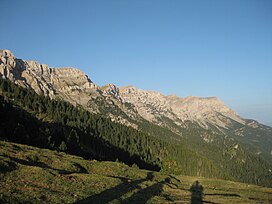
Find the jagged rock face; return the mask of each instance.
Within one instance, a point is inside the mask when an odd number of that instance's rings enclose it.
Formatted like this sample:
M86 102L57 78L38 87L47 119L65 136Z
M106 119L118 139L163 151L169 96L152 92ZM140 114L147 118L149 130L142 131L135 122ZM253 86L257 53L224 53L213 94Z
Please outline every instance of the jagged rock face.
M215 97L202 98L198 97L194 97L180 98L174 95L165 96L158 92L140 90L134 87L128 86L120 88L120 93L123 98L128 101L134 105L141 116L146 119L153 122L160 123L159 117L167 117L178 125L182 125L183 122L187 120L192 121L198 123L201 127L207 128L210 124L224 128L228 128L228 126L232 122L229 120L233 120L244 125L245 121L239 117L236 113L226 106L222 101Z
M149 121L155 122L159 122L158 121L156 117L161 114L167 114L165 115L171 114L166 98L161 94L158 92L150 92L141 90L131 86L126 86L128 87L121 87L120 89L120 93L123 98L128 102L133 104L137 110L140 115L144 118Z
M74 68L50 68L45 64L40 64L35 61L29 61L17 59L9 50L0 50L0 76L15 82L15 83L27 88L32 88L36 93L46 95L52 98L61 98L74 104L79 104L94 112L100 112L93 101L97 97L102 97L108 105L117 107L130 117L136 120L137 116L136 113L147 120L157 124L166 126L164 123L164 118L170 119L177 125L182 126L185 121L192 121L207 129L211 124L217 127L226 128L231 124L232 120L242 124L246 123L236 113L224 105L224 103L215 97L205 98L194 97L180 98L174 95L165 96L158 92L141 90L131 86L119 88L112 84L101 87L96 86L82 71ZM128 108L123 105L127 102L133 104L134 108ZM110 117L114 118L110 112L109 114Z
M53 99L59 98L67 101L75 105L79 104L92 112L99 113L101 109L106 107L99 107L96 99L100 97L99 101L103 101L103 104L108 107L108 109L117 107L126 113L130 117L136 118L135 112L129 109L122 104L125 102L119 94L119 90L115 85L111 84L101 88L92 82L85 73L77 69L68 67L64 68L50 68L45 64L41 64L35 61L30 61L18 59L8 50L0 50L0 77L6 79L10 80L23 87L32 89L37 93L46 95ZM106 115L113 120L132 127L137 128L137 125L136 125L124 118L109 111Z
M0 50L0 76L4 78L6 78L11 80L13 79L13 75L12 72L16 64L14 55L8 50Z
M81 71L77 69L71 68L50 68L45 64L40 64L35 61L29 61L17 59L14 56L9 50L0 50L0 77L13 81L17 84L27 88L31 88L39 94L43 94L52 98L57 98L59 97L70 102L74 104L86 105L90 99L90 95L96 95L99 91L97 86Z
M81 71L77 69L71 68L58 68L56 69L52 69L51 78L51 83L54 88L61 98L63 98L68 101L73 103L74 104L79 104L85 106L86 106L91 97L95 97L99 94L99 90L97 86Z
M119 88L113 84L109 84L100 88L102 92L103 95L106 96L112 97L112 96L121 102L123 103L126 101L121 96L119 92Z

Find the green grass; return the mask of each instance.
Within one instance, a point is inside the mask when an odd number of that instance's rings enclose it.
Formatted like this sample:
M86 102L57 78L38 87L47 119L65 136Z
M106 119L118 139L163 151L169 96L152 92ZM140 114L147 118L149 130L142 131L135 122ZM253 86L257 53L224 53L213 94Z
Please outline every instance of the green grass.
M79 157L45 149L41 149L19 144L0 141L0 203L107 203L191 203L192 194L189 190L192 184L197 180L202 184L204 194L203 199L205 203L272 203L272 189L241 183L221 180L181 176L166 175L156 172L148 171L130 167L124 164L116 162L102 162L85 160Z

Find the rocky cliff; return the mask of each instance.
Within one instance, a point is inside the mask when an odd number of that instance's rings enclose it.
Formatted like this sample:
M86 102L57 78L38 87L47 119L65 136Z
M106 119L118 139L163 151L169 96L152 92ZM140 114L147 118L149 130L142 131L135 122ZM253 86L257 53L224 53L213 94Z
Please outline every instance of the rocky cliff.
M35 61L31 61L18 59L8 50L0 50L0 77L10 80L23 87L32 89L39 94L43 94L50 97L54 99L59 98L66 100L74 104L87 105L90 95L95 94L99 91L97 86L81 71L77 69L73 68L50 68L45 64L41 64Z
M141 90L131 86L123 87L119 88L112 84L109 84L103 87L99 87L92 82L84 72L74 68L50 68L45 64L40 64L35 61L30 61L18 59L8 50L0 50L0 77L10 80L21 86L32 89L39 94L43 94L52 98L58 98L63 99L75 105L78 104L83 106L94 112L102 112L97 101L107 107L109 111L109 116L116 119L110 111L110 108L117 108L133 119L137 119L137 114L143 118L153 123L166 126L165 118L172 121L179 126L183 126L184 121L191 121L199 125L204 128L208 129L210 125L214 126L218 128L228 129L234 121L241 124L245 124L245 120L238 116L234 111L229 108L219 99L215 97L199 98L201 97L191 97L181 98L174 95L165 96L158 92ZM124 106L125 103L133 104L130 107ZM120 122L120 116L117 116Z
M147 120L158 123L160 122L162 117L166 117L174 121L177 125L181 125L185 121L192 121L196 123L205 128L208 128L210 124L223 128L228 128L228 127L232 120L242 124L246 122L241 118L232 110L225 105L222 101L215 97L199 98L201 97L191 97L181 98L174 95L165 96L158 92L141 90L130 86L120 88L120 95L127 101L133 104L136 108L140 115Z

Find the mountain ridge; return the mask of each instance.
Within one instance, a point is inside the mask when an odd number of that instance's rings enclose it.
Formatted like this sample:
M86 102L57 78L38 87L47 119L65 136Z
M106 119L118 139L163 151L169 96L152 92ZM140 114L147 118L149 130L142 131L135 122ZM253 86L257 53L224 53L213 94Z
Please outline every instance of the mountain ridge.
M6 78L25 87L31 87L35 92L47 95L51 98L55 98L59 94L63 99L75 104L86 106L89 101L88 96L96 92L105 96L111 95L113 96L122 103L127 102L131 102L131 97L124 100L127 90L133 90L138 93L142 93L151 97L155 100L155 105L158 105L167 110L176 110L174 114L177 115L177 110L181 107L175 107L174 102L170 104L162 98L178 101L188 105L189 102L189 106L185 105L184 109L190 108L190 111L184 111L184 113L179 112L179 119L184 120L194 120L204 127L208 127L204 120L199 122L197 120L203 118L203 115L196 114L197 111L199 114L199 108L192 117L192 110L202 105L207 108L209 106L210 110L214 106L220 105L221 109L216 111L222 112L223 109L230 110L227 106L220 102L221 100L216 97L202 97L190 96L182 98L173 95L165 96L157 91L146 91L132 86L118 87L114 84L110 84L100 87L93 83L85 73L78 69L69 67L54 68L50 68L45 64L40 64L36 61L30 60L22 60L16 59L12 52L8 50L3 50L0 52L1 60L1 65L0 73L2 78ZM240 118L236 117L237 114L233 111L231 115L237 122L244 123ZM146 115L142 112L141 116L151 122L155 117ZM217 123L223 128L227 125ZM73 98L78 96L78 101L73 100ZM144 112L150 112L150 109L145 109ZM77 92L81 92L80 96ZM184 117L180 115L188 115ZM208 103L203 102L208 100ZM84 94L85 91L88 95ZM164 103L159 105L160 102ZM26 78L23 81L22 78ZM213 104L209 104L210 101Z
M203 133L199 133L197 137L207 143L219 140L225 145L224 139L234 139L240 142L249 144L254 150L255 154L266 154L266 157L272 160L271 148L272 144L272 129L257 122L252 126L251 121L241 117L234 111L225 105L224 102L216 97L200 97L192 96L181 98L173 94L166 96L159 92L155 91L146 91L132 86L118 87L114 84L110 84L100 87L95 84L86 74L78 69L66 67L64 68L50 68L45 64L40 64L35 61L17 59L10 50L0 50L0 77L7 79L23 87L33 89L36 93L45 95L51 98L64 100L69 102L76 106L79 105L91 112L101 114L119 123L139 129L144 120L168 129L181 137L183 137L188 128L194 124L199 127L221 135L222 139L216 138L211 139L212 135L207 136ZM260 137L257 132L261 132L264 136ZM196 136L192 134L190 137Z

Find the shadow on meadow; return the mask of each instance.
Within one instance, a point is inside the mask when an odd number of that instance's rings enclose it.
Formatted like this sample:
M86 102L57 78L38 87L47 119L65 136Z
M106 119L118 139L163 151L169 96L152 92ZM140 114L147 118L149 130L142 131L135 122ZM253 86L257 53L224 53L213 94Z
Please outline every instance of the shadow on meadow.
M190 189L191 195L191 204L202 204L203 202L203 193L204 189L202 185L198 182L200 181L195 181L192 185Z
M111 177L121 179L122 183L116 186L109 189L107 189L100 193L86 198L82 200L76 202L77 204L92 203L102 204L103 203L108 203L112 201L117 199L121 203L145 203L152 198L152 197L161 195L163 191L163 185L168 183L171 180L168 178L163 181L155 183L142 189L143 188L139 185L144 182L149 181L153 181L155 176L154 177L153 172L148 172L146 178L132 181L129 179L121 177ZM138 191L131 195L129 198L124 199L120 198L131 191L136 190L137 189ZM166 197L168 196L164 197L169 200L171 199Z
M206 203L217 204L219 203L208 201L209 200L204 200L204 195L207 196L215 196L232 197L240 197L240 195L232 193L216 193L204 194L204 188L200 183L199 181L195 181L191 186L192 187L188 190L191 192L191 204L199 204Z

